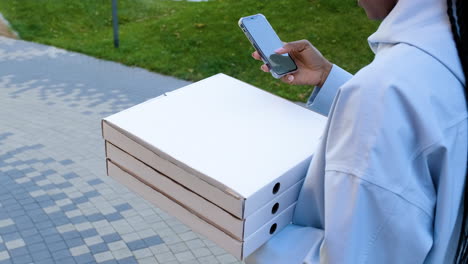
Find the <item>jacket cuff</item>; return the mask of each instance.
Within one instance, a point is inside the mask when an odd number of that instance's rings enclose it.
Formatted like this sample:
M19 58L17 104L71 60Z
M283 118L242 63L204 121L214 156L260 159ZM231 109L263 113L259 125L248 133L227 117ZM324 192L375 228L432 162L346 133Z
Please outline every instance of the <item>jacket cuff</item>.
M333 65L331 70L325 82L322 87L315 87L314 90L308 100L306 107L316 112L327 117L334 99L338 89L346 82L354 76L336 65Z

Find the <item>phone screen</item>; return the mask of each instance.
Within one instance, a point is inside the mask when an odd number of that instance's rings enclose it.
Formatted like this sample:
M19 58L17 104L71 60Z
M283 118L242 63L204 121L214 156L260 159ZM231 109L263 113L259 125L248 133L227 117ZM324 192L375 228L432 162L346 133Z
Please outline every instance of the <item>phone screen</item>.
M288 54L276 54L275 51L283 46L283 44L269 23L263 15L254 15L243 19L242 23L251 39L255 47L262 55L265 60L267 60L271 70L280 75L290 72L295 71L297 67L293 60L289 56Z

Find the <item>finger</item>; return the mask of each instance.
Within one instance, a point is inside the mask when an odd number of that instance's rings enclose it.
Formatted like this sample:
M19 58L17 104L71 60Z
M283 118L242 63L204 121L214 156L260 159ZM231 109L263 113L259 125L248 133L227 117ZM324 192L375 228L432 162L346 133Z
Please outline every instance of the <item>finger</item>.
M295 78L293 74L289 74L284 76L280 79L284 82L290 84L294 84L294 82Z
M270 72L270 70L267 65L263 64L261 67L261 70L265 72Z
M307 40L301 40L297 41L291 42L285 44L283 47L276 50L274 51L279 54L289 53L294 51L297 52L301 52L310 46L312 46L312 44Z
M280 54L284 54L290 52L288 51L283 47L277 49L276 48L275 53Z
M261 58L258 52L259 51L255 51L252 53L252 57L257 60L261 60Z

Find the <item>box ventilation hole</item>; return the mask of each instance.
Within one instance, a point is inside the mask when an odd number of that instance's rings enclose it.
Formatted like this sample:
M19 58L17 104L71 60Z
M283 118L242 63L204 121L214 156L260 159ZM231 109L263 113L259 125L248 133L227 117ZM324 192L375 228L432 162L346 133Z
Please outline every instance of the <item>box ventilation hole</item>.
M274 214L278 211L279 207L279 203L275 203L272 208L271 213Z
M278 192L280 189L280 183L279 182L275 184L273 188L272 193L274 194L278 193Z
M271 226L270 230L270 234L273 234L276 230L277 228L277 224L275 223Z

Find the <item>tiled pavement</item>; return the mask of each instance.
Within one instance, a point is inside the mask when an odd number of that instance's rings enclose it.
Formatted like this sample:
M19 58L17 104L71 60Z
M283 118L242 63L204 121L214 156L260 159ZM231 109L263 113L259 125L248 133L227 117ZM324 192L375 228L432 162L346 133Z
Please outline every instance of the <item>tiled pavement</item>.
M103 143L100 132L100 118L187 84L183 81L116 64L46 46L0 37L0 263L166 263L239 263L236 259L149 203L140 198L106 176Z

